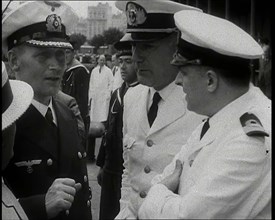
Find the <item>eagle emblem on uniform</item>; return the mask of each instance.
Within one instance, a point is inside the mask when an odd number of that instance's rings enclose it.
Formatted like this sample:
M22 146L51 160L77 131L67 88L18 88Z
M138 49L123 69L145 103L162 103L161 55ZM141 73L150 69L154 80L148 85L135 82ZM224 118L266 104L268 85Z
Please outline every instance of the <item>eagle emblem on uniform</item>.
M15 163L15 164L17 167L21 167L26 166L27 168L26 170L29 174L33 172L33 170L32 166L34 165L38 165L40 164L42 160L29 160L27 161L23 161Z
M137 26L144 23L145 22L147 18L147 14L144 8L139 5L132 2L129 2L126 6L127 23L132 26Z
M46 23L47 31L50 32L61 32L62 28L62 24L60 16L59 16L55 14L53 14L49 15L46 19Z

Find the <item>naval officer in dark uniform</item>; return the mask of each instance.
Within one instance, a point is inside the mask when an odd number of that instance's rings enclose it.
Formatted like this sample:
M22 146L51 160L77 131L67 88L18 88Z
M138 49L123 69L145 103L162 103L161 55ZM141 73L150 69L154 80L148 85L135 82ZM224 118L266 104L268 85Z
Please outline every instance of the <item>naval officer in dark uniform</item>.
M9 64L15 73L17 79L24 81L31 85L34 91L34 97L32 104L16 123L17 129L14 146L14 155L3 174L6 183L18 199L29 219L92 219L90 203L91 197L89 191L86 162L86 155L77 130L77 122L73 113L69 108L54 97L59 90L65 67L65 49L72 46L66 40L66 32L77 19L76 15L70 7L62 2L35 1L24 3L5 17L2 22L2 46L8 58Z

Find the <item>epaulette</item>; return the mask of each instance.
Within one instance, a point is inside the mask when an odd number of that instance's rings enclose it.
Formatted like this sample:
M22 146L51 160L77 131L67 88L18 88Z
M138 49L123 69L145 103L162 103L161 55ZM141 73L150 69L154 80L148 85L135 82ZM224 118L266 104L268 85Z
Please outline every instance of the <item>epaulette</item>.
M269 135L264 129L260 121L254 114L246 112L240 117L240 121L244 131L248 136L266 136L268 137Z

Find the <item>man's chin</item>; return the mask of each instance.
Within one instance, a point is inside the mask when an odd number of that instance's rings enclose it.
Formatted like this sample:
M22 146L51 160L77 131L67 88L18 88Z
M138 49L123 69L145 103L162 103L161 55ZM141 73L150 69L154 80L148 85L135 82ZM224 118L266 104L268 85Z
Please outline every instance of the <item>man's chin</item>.
M153 84L152 85L152 80L150 79L151 73L150 71L145 70L141 71L139 70L137 74L137 77L140 84L151 87Z

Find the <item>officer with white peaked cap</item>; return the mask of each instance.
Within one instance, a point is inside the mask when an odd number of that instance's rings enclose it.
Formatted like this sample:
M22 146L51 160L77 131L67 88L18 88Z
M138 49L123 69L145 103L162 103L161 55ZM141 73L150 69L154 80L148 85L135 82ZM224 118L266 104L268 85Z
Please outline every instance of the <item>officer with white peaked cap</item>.
M139 219L161 219L165 218L182 219L271 219L271 101L256 87L250 81L249 60L260 58L263 52L260 46L252 37L240 28L229 21L207 14L194 11L182 11L175 14L175 22L181 33L179 37L178 48L171 63L180 69L175 83L181 86L185 94L189 110L208 116L207 120L196 128L181 151L174 157L173 162L166 167L161 175L156 176L152 182L152 186L139 211Z
M121 10L125 10L127 17L127 25L126 34L124 39L132 43L133 59L137 67L137 77L140 84L128 91L124 97L123 128L123 145L124 169L123 174L120 204L120 211L115 219L131 219L137 217L138 210L151 186L150 182L154 176L161 173L165 167L171 162L174 155L180 150L182 145L186 142L188 137L204 117L186 110L187 103L183 98L181 88L175 84L175 79L177 75L178 71L176 67L170 65L170 61L176 47L177 33L178 31L173 18L174 13L183 10L197 11L201 13L200 9L171 1L157 0L139 0L125 2L117 1L116 6Z
M170 1L164 0L154 0L150 1L146 0L141 0L135 1L116 1L115 5L119 9L126 12L127 20L127 27L126 32L132 34L129 36L129 41L133 42L137 42L152 41L163 38L176 31L177 29L173 17L174 13L181 10L192 10L201 11L200 9L190 6Z
M62 102L55 97L60 88L62 77L66 66L65 57L65 49L72 48L67 36L74 24L78 18L72 8L62 1L29 1L22 4L17 8L7 14L2 21L2 45L7 56L11 70L15 73L16 79L26 82L33 88L34 96L30 106L16 123L17 127L14 144L14 154L3 173L3 178L20 203L29 219L92 219L91 212L91 196L88 181L85 157L86 152L78 134L77 121L72 111Z

